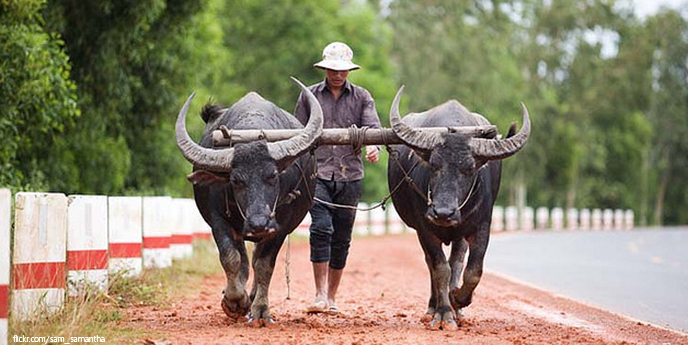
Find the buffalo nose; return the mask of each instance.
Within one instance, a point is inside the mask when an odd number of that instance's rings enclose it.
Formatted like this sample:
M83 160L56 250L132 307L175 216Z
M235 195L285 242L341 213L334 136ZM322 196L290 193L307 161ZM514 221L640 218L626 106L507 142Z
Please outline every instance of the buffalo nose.
M442 207L438 208L434 207L430 207L427 216L434 218L438 220L449 220L455 213L456 209L452 208Z
M249 217L248 221L248 225L250 229L254 232L258 232L259 233L265 231L268 227L270 222L270 218L268 216L264 216L260 215L262 216L257 216Z

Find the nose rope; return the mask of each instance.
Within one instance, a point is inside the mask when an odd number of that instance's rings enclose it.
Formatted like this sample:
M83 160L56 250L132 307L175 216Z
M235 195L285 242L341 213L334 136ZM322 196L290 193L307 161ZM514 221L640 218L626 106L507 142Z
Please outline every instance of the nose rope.
M481 167L476 173L475 177L473 180L473 182L468 194L462 203L456 210L460 210L465 206L472 195L474 191L476 185L479 178L479 174L483 167ZM432 202L430 185L428 183L428 188L426 200L427 200L427 204L428 206L432 206Z

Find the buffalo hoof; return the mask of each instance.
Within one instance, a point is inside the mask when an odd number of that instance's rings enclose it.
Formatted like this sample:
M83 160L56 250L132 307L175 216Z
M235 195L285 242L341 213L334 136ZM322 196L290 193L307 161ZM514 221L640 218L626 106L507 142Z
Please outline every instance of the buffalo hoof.
M231 319L239 321L244 318L248 312L248 307L242 306L242 304L246 304L248 303L234 302L229 302L223 297L221 304L222 309L227 316Z
M268 315L264 315L261 317L254 318L253 316L249 314L248 321L248 325L251 327L257 328L262 327L267 327L275 324L275 322L272 318L272 317Z
M420 318L420 322L424 323L428 323L432 321L434 317L435 313L435 308L431 307L429 307L425 314Z
M455 320L441 320L439 321L434 319L428 324L427 328L431 330L435 330L454 331L458 329L458 326Z

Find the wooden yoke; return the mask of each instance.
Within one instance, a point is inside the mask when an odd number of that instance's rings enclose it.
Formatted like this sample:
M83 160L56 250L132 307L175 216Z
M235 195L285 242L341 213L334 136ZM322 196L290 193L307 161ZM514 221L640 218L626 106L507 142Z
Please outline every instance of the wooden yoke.
M318 142L318 145L352 145L356 139L355 137L362 137L361 145L375 145L404 144L396 135L391 128L368 129L351 127L353 128L329 128L323 129L323 133ZM213 131L213 146L219 147L265 139L269 142L274 142L288 139L302 132L302 129L247 130L233 130L226 128ZM421 130L439 133L464 133L473 137L488 138L494 138L497 134L497 128L493 125L486 126L456 127L425 127Z

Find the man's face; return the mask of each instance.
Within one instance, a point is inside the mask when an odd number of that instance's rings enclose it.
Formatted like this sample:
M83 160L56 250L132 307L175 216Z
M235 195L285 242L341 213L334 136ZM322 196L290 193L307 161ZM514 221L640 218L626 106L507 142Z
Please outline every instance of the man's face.
M349 71L337 71L328 69L326 70L327 76L328 84L333 87L336 88L341 88L344 84L349 73Z

